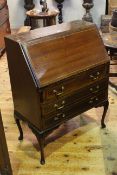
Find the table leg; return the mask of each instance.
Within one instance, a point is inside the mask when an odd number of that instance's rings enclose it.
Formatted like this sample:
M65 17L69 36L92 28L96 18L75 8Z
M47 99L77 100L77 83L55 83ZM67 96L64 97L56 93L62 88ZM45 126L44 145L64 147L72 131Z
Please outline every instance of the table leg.
M117 91L117 85L116 85L110 81L109 80L109 85Z
M108 53L108 54L110 57L110 65L112 66L113 65L117 65L116 63L112 64L114 63L111 64L112 59L113 61L113 56L117 56L117 49L113 49L108 47L106 48ZM109 85L117 91L117 85L113 83L110 81L109 80ZM110 73L109 76L110 77L115 77L116 79L117 75L117 72L112 72L114 73Z
M19 140L23 140L23 131L21 126L20 121L17 117L15 120L18 128L19 130L20 135L18 139Z
M101 125L102 129L106 127L105 123L104 122L106 114L108 109L109 103L107 100L104 105L104 109L101 121Z
M46 19L43 19L43 27L46 27L47 25Z

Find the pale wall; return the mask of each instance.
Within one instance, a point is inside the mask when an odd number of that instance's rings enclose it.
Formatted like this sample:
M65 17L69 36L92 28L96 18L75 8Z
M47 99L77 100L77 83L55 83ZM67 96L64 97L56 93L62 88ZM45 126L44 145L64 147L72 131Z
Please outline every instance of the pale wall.
M17 28L23 25L25 17L25 11L23 5L24 7L24 0L7 0L9 8L10 21L11 27L12 28ZM69 21L78 19L82 19L82 17L84 13L84 7L83 9L82 4L83 0L65 0L64 5L63 14L65 23L67 21ZM105 0L94 0L94 6L92 10L91 10L93 17L95 23L99 25L100 23L100 16L105 13ZM48 5L49 9L56 8L56 4L54 0L47 0ZM34 0L35 4L36 4L36 8L40 8L39 4L39 0Z

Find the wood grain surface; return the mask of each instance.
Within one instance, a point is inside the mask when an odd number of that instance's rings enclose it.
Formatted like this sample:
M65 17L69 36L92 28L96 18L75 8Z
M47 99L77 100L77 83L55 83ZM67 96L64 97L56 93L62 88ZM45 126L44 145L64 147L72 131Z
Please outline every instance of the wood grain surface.
M88 69L95 65L101 64L105 62L107 62L107 56L103 46L101 38L97 35L99 35L95 28L93 28L85 29L86 25L83 30L85 31L77 32L77 31L72 34L55 39L46 41L29 46L28 49L29 55L37 77L40 82L40 84L42 87L51 83L61 80L77 73L85 69Z
M6 45L8 55L10 52L9 48L12 49L10 46L12 42L21 43L26 54L29 58L28 59L31 63L31 67L33 67L33 72L35 72L38 81L41 87L43 87L64 79L68 78L72 75L75 75L82 71L89 69L97 65L100 65L108 61L107 54L98 31L95 25L80 20L77 21L66 23L60 25L56 25L44 28L40 28L27 33L18 35L10 36L6 38ZM14 45L14 53L16 50L17 49Z

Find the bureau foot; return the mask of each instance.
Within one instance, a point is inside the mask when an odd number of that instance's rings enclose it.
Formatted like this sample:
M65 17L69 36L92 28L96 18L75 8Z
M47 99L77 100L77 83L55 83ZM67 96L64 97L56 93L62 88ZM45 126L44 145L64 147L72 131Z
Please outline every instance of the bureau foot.
M45 160L44 151L45 140L43 136L36 135L40 148L41 159L40 162L43 166L45 164Z
M23 140L23 131L21 126L20 121L17 117L15 120L18 128L19 129L20 137L19 135L18 140Z
M102 129L106 127L105 123L104 122L106 114L108 109L109 103L107 100L104 105L104 109L101 121L101 127Z
M45 158L44 153L45 139L44 135L39 133L38 129L33 126L29 124L28 125L29 127L32 131L36 137L40 147L40 153L41 157L40 162L43 166L45 163Z

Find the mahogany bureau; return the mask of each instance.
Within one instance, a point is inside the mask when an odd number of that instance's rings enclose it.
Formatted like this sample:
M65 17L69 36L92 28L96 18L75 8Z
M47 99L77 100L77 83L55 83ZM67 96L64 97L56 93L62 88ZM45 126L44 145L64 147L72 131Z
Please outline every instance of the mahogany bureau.
M109 68L109 59L98 31L95 25L93 24L81 21L73 21L75 22L65 23L48 27L36 29L29 32L16 35L12 35L5 38L8 62L14 105L15 118L20 132L19 140L23 140L23 132L20 124L20 120L25 120L36 136L40 144L41 160L41 164L45 164L44 151L44 139L51 131L64 122L94 107L104 106L104 111L101 122L102 128L105 128L104 120L108 106L108 90Z

